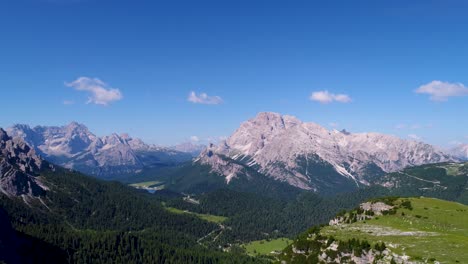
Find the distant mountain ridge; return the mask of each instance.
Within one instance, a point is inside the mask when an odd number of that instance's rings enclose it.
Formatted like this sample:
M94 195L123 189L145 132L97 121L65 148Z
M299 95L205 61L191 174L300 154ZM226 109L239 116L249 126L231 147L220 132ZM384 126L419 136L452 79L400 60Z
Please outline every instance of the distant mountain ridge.
M451 153L455 156L459 158L464 160L468 160L468 144L458 144L458 145L450 150Z
M275 113L259 113L256 117L245 122L225 141L217 145L211 145L199 155L194 164L209 165L212 172L223 176L227 184L239 177L252 177L247 171L252 169L271 178L302 189L317 191L344 189L365 185L369 185L379 177L389 172L397 171L409 166L452 161L459 161L456 157L447 154L428 144L420 142L402 139L389 135L374 133L364 133L354 134L346 131L328 130L315 123L305 123L292 116L282 115Z
M189 153L193 155L195 157L199 155L207 146L202 144L197 144L190 142L184 142L179 144L178 144L171 147L170 148L180 152Z
M114 178L120 175L136 173L147 167L163 166L175 164L191 160L192 156L190 153L181 152L174 149L147 144L140 139L131 137L127 134L112 134L107 136L99 137L89 131L86 126L75 122L73 122L65 126L38 126L31 128L30 126L21 124L15 125L7 129L8 134L12 136L21 138L47 160L61 166L77 170L81 172L103 178Z

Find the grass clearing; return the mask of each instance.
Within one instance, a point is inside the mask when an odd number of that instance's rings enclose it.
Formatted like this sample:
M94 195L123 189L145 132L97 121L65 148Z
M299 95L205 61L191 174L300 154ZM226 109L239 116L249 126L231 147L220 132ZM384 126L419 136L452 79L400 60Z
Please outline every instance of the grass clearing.
M279 239L274 239L269 241L265 240L253 241L242 245L242 247L246 249L246 252L250 255L275 255L271 252L277 251L281 251L294 241L287 238L277 238Z
M464 163L452 163L454 164L449 164L442 166L441 167L445 169L447 173L447 175L453 176L457 176L464 173L462 173L458 170L466 164Z
M347 240L351 238L366 239L371 245L379 242L383 242L394 252L400 255L406 254L412 258L409 260L421 261L427 258L433 258L442 263L468 263L468 212L468 206L452 202L429 198L410 198L413 210L399 208L395 215L386 215L377 217L371 220L338 226L328 226L322 229L322 234L327 235L332 235L336 238L342 240Z
M228 218L223 216L219 216L207 214L201 214L188 211L186 211L171 207L166 207L164 208L170 212L177 214L190 214L195 216L201 219L206 221L220 224L227 220Z
M158 181L146 181L148 182L143 182L130 184L130 186L134 187L147 188L155 185L159 185L163 183L164 182Z

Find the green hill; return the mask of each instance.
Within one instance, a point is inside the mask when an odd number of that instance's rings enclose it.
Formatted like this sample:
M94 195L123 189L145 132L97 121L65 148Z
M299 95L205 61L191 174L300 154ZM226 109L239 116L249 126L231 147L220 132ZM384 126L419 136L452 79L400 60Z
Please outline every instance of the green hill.
M371 204L376 204L380 201L393 207L380 213L360 208L338 215L330 225L319 228L313 228L296 239L293 244L286 249L280 258L287 263L318 263L319 260L330 263L334 261L341 263L351 263L361 259L366 263L403 263L411 262L426 263L468 263L468 206L454 202L422 197L420 198L407 198L374 200Z

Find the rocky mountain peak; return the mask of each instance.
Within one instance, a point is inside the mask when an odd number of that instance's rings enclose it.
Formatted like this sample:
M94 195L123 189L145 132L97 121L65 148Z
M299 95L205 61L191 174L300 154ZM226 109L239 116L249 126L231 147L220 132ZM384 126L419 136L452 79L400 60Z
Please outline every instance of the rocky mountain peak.
M231 178L239 169L234 170L226 163L226 159L217 158L217 156L230 158L235 163L255 168L259 172L280 181L284 181L303 189L319 189L319 184L330 185L334 182L341 181L341 176L356 184L368 185L372 178L383 173L397 171L409 166L457 160L452 156L448 155L430 145L420 142L404 140L394 136L376 133L351 133L345 130L341 131L330 131L316 123L305 123L292 116L283 116L276 113L262 112L255 117L245 122L224 142L201 153L199 160L203 163L208 164L218 173ZM222 163L216 165L217 160ZM334 174L338 177L330 178Z
M244 123L249 124L253 126L263 127L267 127L272 130L279 129L287 129L294 126L302 124L300 120L293 116L285 115L284 116L280 114L272 112L261 112L254 118Z
M34 149L29 147L21 138L11 138L4 130L0 128L0 191L10 196L12 195L16 196L20 195L37 196L42 194L46 188L41 183L37 176L44 167L46 163L36 153Z
M86 127L84 124L79 123L75 121L73 121L71 122L67 125L65 127L69 130L88 131L87 125Z

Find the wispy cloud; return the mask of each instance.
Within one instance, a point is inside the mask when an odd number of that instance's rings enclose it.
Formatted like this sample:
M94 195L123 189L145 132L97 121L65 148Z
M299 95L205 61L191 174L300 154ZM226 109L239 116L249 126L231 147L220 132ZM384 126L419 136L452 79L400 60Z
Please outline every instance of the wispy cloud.
M436 101L447 101L450 97L454 97L467 96L468 94L468 88L464 84L460 83L453 83L438 81L436 80L421 86L414 91L420 94L429 94L431 100Z
M65 105L73 105L74 103L74 101L70 100L64 100L62 103Z
M200 140L198 136L191 136L190 139L191 142L199 142Z
M219 96L209 96L209 95L205 93L201 93L197 95L193 90L189 95L187 100L190 102L198 104L208 104L215 105L222 104L223 102L222 98Z
M323 104L326 104L334 102L345 103L351 102L352 100L350 96L345 94L335 94L331 93L326 90L322 90L324 91L317 91L312 93L310 97L310 100L319 102Z
M419 136L415 134L409 134L408 137L409 138L413 140L420 141L423 139Z
M339 126L339 124L335 122L331 122L327 124L330 125L328 126L335 128Z
M123 96L119 89L109 87L106 83L97 78L80 77L73 82L65 83L66 86L74 88L75 90L89 92L89 97L87 103L91 103L101 105L107 105L111 102L121 100Z

